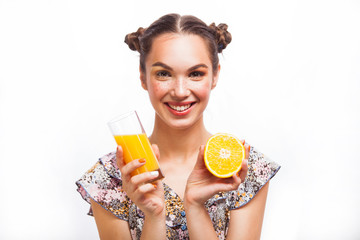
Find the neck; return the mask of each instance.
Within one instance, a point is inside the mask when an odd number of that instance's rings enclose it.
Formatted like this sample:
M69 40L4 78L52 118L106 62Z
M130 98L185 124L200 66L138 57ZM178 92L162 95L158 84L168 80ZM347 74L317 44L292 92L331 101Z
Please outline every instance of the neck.
M149 138L151 142L158 145L160 151L161 159L178 159L179 161L183 161L187 159L190 159L197 155L199 150L200 145L205 145L207 140L211 135L205 128L202 117L194 124L190 127L185 129L177 129L171 128L167 125L156 115L155 120L154 129L152 134Z

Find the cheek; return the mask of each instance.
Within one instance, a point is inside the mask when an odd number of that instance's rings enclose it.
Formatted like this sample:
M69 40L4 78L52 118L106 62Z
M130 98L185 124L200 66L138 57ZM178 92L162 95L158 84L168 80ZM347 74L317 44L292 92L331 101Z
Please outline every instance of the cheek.
M209 97L211 92L211 88L209 84L205 83L200 83L202 84L199 84L193 87L193 89L195 93L198 97L199 98L203 100L207 100Z
M163 96L166 92L168 87L166 82L153 82L149 81L148 87L148 91L151 98L158 98Z

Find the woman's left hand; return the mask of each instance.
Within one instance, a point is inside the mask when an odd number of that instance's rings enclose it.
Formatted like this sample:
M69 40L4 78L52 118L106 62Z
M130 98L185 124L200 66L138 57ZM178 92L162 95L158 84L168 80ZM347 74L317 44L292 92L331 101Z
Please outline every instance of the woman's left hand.
M186 187L185 191L184 202L191 204L203 205L205 201L206 201L218 192L236 190L243 181L244 181L247 174L247 163L249 152L250 146L246 145L245 147L246 151L246 156L242 163L242 166L240 172L236 173L230 178L219 178L213 175L207 168L204 162L204 150L205 146L201 145L196 163L193 170L188 178Z

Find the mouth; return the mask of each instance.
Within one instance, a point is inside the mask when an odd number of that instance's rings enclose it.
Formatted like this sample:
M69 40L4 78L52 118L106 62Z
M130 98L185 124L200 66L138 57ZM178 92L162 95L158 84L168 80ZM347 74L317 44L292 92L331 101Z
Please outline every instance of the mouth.
M184 115L190 112L192 108L196 103L197 102L185 102L181 103L175 102L166 102L165 104L172 113L176 115Z

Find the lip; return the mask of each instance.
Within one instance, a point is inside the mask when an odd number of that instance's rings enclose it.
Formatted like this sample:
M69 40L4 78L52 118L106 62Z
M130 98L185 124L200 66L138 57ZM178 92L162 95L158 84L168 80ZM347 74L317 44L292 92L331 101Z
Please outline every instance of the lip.
M165 105L167 108L173 115L178 116L184 116L190 113L196 103L197 102L188 101L190 102L166 102ZM190 104L191 106L187 109L184 111L180 111L182 112L173 109L168 105L170 104L174 106L184 106Z

